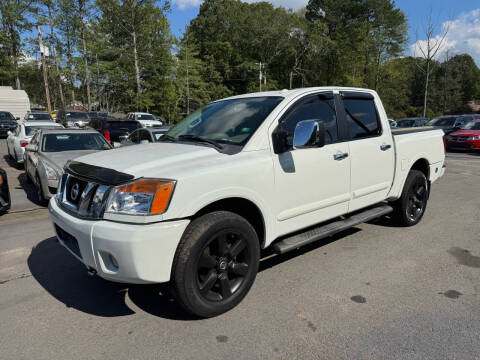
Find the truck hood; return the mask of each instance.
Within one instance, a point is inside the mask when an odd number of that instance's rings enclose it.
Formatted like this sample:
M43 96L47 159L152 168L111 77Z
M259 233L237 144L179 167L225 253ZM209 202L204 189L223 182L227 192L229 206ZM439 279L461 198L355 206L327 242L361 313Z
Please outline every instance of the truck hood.
M100 167L111 169L138 177L175 177L181 172L217 164L220 161L229 157L229 155L223 154L210 147L189 144L160 142L148 144L122 147L85 156L76 159L76 161Z
M44 158L61 172L65 164L70 160L76 159L81 156L98 152L98 150L79 150L77 151L64 151L60 152L42 153L42 157Z

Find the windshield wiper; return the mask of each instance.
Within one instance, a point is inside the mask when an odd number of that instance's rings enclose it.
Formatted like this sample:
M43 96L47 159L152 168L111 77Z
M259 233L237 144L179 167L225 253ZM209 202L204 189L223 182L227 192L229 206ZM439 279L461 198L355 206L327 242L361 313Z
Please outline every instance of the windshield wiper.
M196 135L180 135L179 134L178 139L183 139L201 142L210 144L211 145L218 149L223 149L223 146L216 142L216 141L200 137Z
M168 141L177 142L177 139L176 138L166 134L164 134L159 140L159 141L163 141L168 140Z

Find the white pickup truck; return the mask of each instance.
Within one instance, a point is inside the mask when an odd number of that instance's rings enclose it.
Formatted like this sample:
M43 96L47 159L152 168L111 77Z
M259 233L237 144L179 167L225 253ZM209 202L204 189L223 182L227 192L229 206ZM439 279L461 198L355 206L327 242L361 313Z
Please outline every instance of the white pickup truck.
M404 226L416 225L424 215L431 186L445 172L443 131L428 128L408 130L392 133L381 101L374 91L354 88L320 87L248 94L217 101L196 111L177 124L158 143L132 146L85 156L67 164L56 197L50 201L49 208L59 242L64 246L93 273L111 281L131 283L170 283L179 302L185 309L201 317L215 316L236 306L246 295L253 283L259 266L260 250L269 247L279 255L371 219L389 214L392 220Z

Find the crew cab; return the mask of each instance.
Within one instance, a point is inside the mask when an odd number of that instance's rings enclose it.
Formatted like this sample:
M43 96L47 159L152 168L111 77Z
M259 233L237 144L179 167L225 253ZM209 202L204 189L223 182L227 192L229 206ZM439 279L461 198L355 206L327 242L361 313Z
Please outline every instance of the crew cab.
M48 205L58 240L93 273L112 281L141 284L169 282L181 306L200 317L216 316L236 306L246 295L253 283L259 266L260 250L269 247L276 253L282 254L366 221L389 214L400 226L416 225L424 215L432 184L444 174L444 156L443 131L430 128L391 130L381 101L375 91L364 89L332 87L321 87L256 93L232 97L208 104L188 116L171 129L156 143L125 147L78 158L66 165L57 194Z

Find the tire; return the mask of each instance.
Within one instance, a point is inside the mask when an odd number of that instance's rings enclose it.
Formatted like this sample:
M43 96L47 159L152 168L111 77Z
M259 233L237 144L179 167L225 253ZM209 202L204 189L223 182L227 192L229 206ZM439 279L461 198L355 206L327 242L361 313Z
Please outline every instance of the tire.
M393 219L396 224L407 227L416 225L422 219L425 212L428 200L428 194L429 192L427 179L421 171L415 170L411 170L408 175L400 198L391 204L394 209L393 215Z
M227 211L216 211L202 216L192 221L184 232L176 253L172 269L172 282L173 292L182 307L189 312L197 316L206 318L221 314L231 309L240 303L249 291L255 279L259 264L260 248L258 236L251 224L241 216Z
M48 199L44 196L40 179L37 173L36 178L36 182L37 184L35 185L37 192L37 198L40 205L44 206L48 203Z

